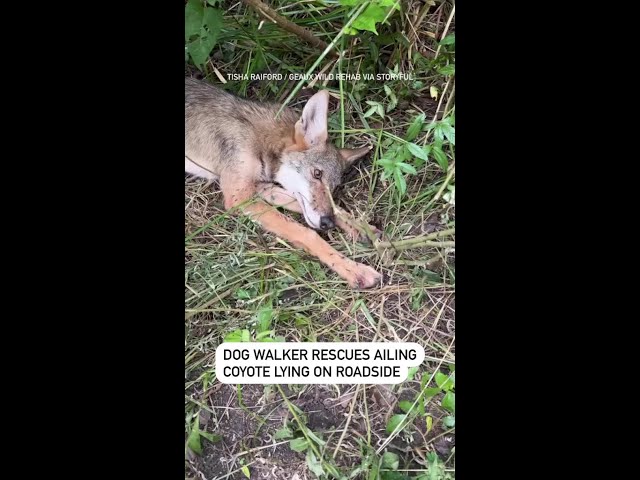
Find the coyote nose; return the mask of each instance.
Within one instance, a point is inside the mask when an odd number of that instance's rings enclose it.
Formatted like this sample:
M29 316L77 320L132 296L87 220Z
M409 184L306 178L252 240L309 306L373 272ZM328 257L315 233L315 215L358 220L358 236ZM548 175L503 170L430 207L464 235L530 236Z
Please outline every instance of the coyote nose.
M331 229L335 227L335 224L333 216L324 216L320 218L320 226L322 230L327 230Z

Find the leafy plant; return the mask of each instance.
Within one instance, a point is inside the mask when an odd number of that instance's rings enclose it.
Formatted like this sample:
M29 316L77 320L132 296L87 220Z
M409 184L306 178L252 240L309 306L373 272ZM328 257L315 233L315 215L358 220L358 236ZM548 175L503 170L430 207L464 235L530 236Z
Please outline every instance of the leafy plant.
M383 454L382 459L382 468L393 470L397 470L399 466L399 458L398 454L388 451Z
M189 0L185 7L185 62L190 58L201 71L216 44L222 25L222 11L218 9L208 6L201 0ZM207 0L208 5L214 5L218 2L213 0Z
M289 448L294 451L300 453L305 453L305 457L308 469L312 472L319 478L330 475L336 478L344 478L339 472L333 461L325 459L321 456L318 456L318 452L323 452L326 445L326 441L322 439L321 434L314 433L304 424L306 419L302 416L302 423L298 424L297 429L292 422L286 425L277 431L275 435L275 440L289 439Z
M407 418L407 415L403 414L396 414L391 417L387 424L386 429L387 433L390 434L398 428L398 426L402 424Z
M453 428L455 425L455 367L452 365L450 375L447 375L441 372L437 372L435 376L435 381L439 390L445 393L441 403L443 409L451 414L443 418L443 425L447 428Z
M400 199L405 195L407 188L405 174L417 174L416 167L420 167L427 162L432 148L430 145L422 146L412 142L422 130L425 122L425 114L420 114L413 121L407 130L404 140L399 139L391 143L383 156L377 163L384 168L383 179L393 179L397 192L397 198Z
M381 468L384 469L380 474L380 480L411 480L407 476L396 471L399 467L399 457L396 453L387 451L383 455L381 461Z
M222 438L221 436L203 431L200 428L200 413L198 412L194 417L193 423L187 440L187 445L191 451L198 455L202 455L202 451L201 436L213 443L219 442Z
M241 471L245 477L250 479L251 477L250 471L248 467L248 466L243 464L241 467ZM241 459L241 463L243 463L245 461Z
M251 332L247 329L238 329L231 332L224 337L224 342L226 343L251 342Z
M384 90L388 100L386 107L380 102L368 100L364 101L371 107L363 114L364 118L367 118L373 115L374 113L378 115L381 119L385 119L385 114L391 112L397 106L398 100L397 96L394 92L389 86L385 84L384 86Z
M383 105L379 102L366 100L365 103L366 103L371 106L370 107L364 114L364 118L368 118L369 117L375 113L379 116L384 119L385 113L385 109Z
M446 77L455 75L455 33L448 35L439 42L439 55L435 58L429 61L427 67L433 70L437 73Z
M403 400L398 403L399 408L405 413L392 416L387 426L387 432L391 433L399 423L404 422L404 425L410 425L418 415L425 418L427 428L427 432L431 431L433 424L433 417L426 412L425 406L425 402L440 393L445 394L441 402L442 408L451 414L442 419L442 424L447 428L451 428L455 426L455 366L451 366L451 375L447 375L441 372L436 372L434 379L437 387L426 388L426 384L431 376L428 372L424 373L421 380L421 387L420 391L423 392L417 399L417 408L412 410L412 407L415 401Z
M455 33L448 35L443 39L440 41L440 45L444 46L447 45L455 45Z
M427 455L428 470L426 474L423 474L417 477L416 480L452 480L453 478L449 472L445 472L444 465L440 460L436 453L430 451Z
M252 326L255 328L253 337L250 329L236 329L225 336L224 342L282 342L286 340L280 336L274 336L276 331L272 329L272 323L274 315L274 309L270 305L261 308L252 318Z
M448 171L448 158L443 148L446 143L448 143L455 146L455 115L451 115L441 120L431 123L426 127L426 131L433 131L434 142L430 148L434 158L443 171Z
M384 21L392 10L400 10L400 0L372 0L369 5L358 17L353 23L351 27L346 33L354 35L361 31L370 31L377 35L376 25ZM363 4L366 0L340 0L341 5L356 7Z
M384 168L383 179L392 179L396 188L398 200L405 195L407 188L405 174L417 175L417 169L412 165L405 162L411 158L411 153L406 144L395 144L392 148L388 149L386 154L376 162Z

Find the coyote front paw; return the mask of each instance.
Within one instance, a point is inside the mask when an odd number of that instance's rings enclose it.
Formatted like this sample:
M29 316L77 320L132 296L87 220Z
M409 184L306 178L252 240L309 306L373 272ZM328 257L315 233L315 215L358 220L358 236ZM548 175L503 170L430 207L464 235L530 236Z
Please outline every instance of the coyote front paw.
M354 262L354 265L349 270L349 274L347 280L352 288L356 288L365 289L377 286L381 283L382 275L372 268L366 265Z
M372 243L365 233L361 233L358 229L349 225L344 225L343 229L352 240L360 242L369 245ZM367 225L375 237L380 240L382 236L382 231L371 225Z

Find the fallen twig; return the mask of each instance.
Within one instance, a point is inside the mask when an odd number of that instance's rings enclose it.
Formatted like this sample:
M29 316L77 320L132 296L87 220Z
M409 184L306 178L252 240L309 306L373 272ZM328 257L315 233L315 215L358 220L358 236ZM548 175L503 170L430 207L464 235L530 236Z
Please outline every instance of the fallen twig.
M268 20L276 24L280 27L296 35L320 50L324 50L328 48L328 44L318 38L310 31L297 25L283 17L274 10L260 0L241 0L247 5L252 7L260 14ZM339 53L333 51L328 53L336 58Z

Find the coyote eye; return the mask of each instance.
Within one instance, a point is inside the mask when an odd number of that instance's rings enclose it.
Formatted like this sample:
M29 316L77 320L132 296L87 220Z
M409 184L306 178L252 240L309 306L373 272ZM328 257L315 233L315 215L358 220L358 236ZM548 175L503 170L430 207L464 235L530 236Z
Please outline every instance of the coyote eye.
M322 177L322 171L318 169L315 169L313 173L314 178L320 180Z

